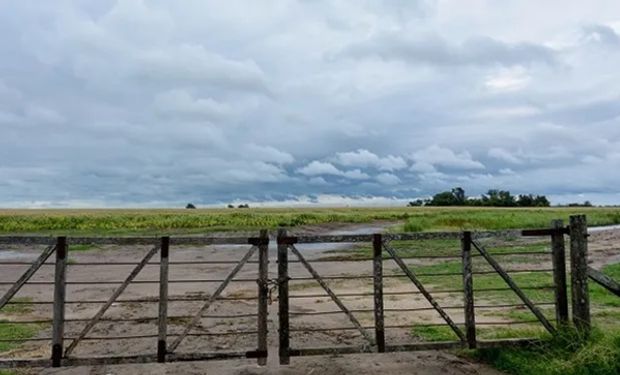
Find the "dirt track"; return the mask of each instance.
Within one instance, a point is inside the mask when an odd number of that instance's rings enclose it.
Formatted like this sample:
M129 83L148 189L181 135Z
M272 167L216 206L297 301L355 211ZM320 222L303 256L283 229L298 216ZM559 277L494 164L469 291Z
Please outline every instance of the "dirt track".
M251 360L239 360L158 365L134 365L47 370L43 373L56 374L131 374L142 373L165 374L179 373L198 374L319 374L323 375L370 374L379 370L397 374L499 374L494 370L482 365L469 363L448 353L434 352L352 355L343 356L292 358L292 366L280 367L277 363L277 303L270 305L270 354L268 367L260 368ZM225 318L233 314L252 314L256 312L256 302L251 301L219 301L207 311L214 318L205 318L194 332L255 331L255 318ZM79 356L144 354L154 352L156 338L115 341L88 341L80 343L73 355ZM239 336L223 335L205 338L189 337L179 347L178 352L254 350L256 335ZM329 333L291 332L292 347L307 347L361 345L365 343L358 331L340 331ZM238 260L248 250L248 246L215 246L206 248L176 248L171 251L171 261L194 260ZM593 233L590 239L590 261L596 267L619 258L620 230ZM136 248L106 247L72 254L72 262L107 261L138 261L148 251L148 247ZM157 334L156 320L146 320L139 322L100 322L90 336L111 336ZM69 267L68 280L114 281L124 279L132 266L100 267L84 267L76 264ZM211 265L171 266L170 279L220 279L225 277L234 265ZM314 316L291 316L291 328L344 327L352 325L343 314ZM157 303L117 303L105 314L107 318L157 317ZM114 289L115 285L67 285L67 300L106 300ZM345 263L317 263L317 271L323 275L349 275L368 274L372 272L370 262L349 262ZM293 298L290 312L332 311L338 308L329 298ZM217 287L218 283L172 283L170 287L169 296L207 296ZM438 322L439 318L434 311L424 311L413 317L402 314L386 315L386 324L409 324L413 322ZM122 294L122 300L158 296L157 284L133 284ZM371 281L335 282L329 285L338 293L372 291ZM21 357L49 357L48 344L28 343L11 354ZM386 308L414 308L429 305L421 296L386 299ZM66 319L87 319L93 316L100 305L79 304L68 306ZM226 289L225 296L252 297L256 294L256 282L233 283ZM171 302L168 316L188 316L197 311L203 302ZM35 300L51 300L52 286L30 285L17 296L27 296ZM319 286L310 280L291 283L291 295L324 293ZM3 259L23 260L35 258L38 251L14 248L0 251ZM405 329L387 331L388 343L395 344L416 341ZM345 305L352 309L372 308L372 298L344 298ZM299 247L308 260L321 257L327 247L319 246ZM394 278L387 283L386 290L395 291L415 290L414 286ZM136 280L158 280L159 266L147 266ZM257 276L256 264L248 264L236 278L255 280ZM67 323L65 336L76 336L85 322ZM28 319L49 318L49 308L40 307L29 314ZM53 267L47 266L40 271L33 280L52 280ZM179 332L188 319L180 318L170 322L169 333ZM15 266L3 274L3 280L15 280L23 270ZM298 262L290 265L290 275L309 276ZM275 249L270 249L270 278L276 278ZM370 228L347 228L347 233L379 231L384 224ZM460 303L460 296L447 295L439 302L443 305ZM362 313L357 316L363 326L372 326L372 314ZM450 313L456 321L463 319L458 310ZM46 328L39 337L50 336Z

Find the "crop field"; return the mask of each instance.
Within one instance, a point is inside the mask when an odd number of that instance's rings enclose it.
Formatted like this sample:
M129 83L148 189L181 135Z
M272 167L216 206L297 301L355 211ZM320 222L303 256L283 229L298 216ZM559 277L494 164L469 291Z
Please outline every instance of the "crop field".
M395 230L415 232L438 230L497 230L501 229L547 227L552 219L565 219L574 214L586 214L590 226L620 224L620 207L599 208L481 208L398 207L394 208L319 208L271 209L261 208L239 209L146 209L18 210L10 209L0 210L0 233L84 234L109 235L136 234L157 234L165 232L169 234L198 233L221 231L254 230L261 228L273 229L280 226L293 227L342 223L368 223L380 221L395 222Z

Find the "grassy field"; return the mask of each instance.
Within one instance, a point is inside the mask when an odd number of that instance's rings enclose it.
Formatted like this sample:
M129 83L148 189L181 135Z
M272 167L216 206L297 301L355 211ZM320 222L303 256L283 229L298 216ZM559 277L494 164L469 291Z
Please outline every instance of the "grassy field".
M566 219L573 214L586 214L590 225L620 224L620 207L608 208L448 208L426 207L418 208L398 207L394 208L306 208L284 209L216 209L180 210L158 209L130 210L123 209L53 210L0 210L0 233L90 234L158 234L165 233L172 234L243 230L273 229L280 226L291 227L335 223L368 223L378 221L400 222L400 229L407 231L450 230L470 229L474 230L546 227L552 219Z

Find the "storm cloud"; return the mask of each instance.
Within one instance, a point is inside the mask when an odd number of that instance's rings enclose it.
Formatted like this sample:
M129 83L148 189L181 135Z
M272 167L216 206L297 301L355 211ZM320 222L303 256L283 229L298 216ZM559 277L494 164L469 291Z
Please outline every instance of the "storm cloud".
M73 206L182 206L189 201L199 205L220 205L230 202L285 204L398 204L459 185L474 196L492 188L549 195L554 203L589 200L600 204L620 202L620 93L620 4L616 1L549 1L463 2L454 0L380 1L195 1L85 0L47 2L33 1L0 1L0 207Z

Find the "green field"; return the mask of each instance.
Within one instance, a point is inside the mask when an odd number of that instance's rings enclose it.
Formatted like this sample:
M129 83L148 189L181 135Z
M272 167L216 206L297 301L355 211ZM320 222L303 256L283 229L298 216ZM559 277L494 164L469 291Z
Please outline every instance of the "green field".
M0 210L0 233L87 234L172 234L243 230L273 229L280 226L289 227L335 223L369 223L379 221L389 221L400 224L397 229L407 231L458 230L464 229L481 230L546 227L552 219L567 219L572 214L586 214L590 225L620 224L620 207L606 208L478 208L398 207L394 208L305 208L283 209L204 209L191 210L149 209L138 210L134 209L36 210Z

